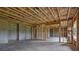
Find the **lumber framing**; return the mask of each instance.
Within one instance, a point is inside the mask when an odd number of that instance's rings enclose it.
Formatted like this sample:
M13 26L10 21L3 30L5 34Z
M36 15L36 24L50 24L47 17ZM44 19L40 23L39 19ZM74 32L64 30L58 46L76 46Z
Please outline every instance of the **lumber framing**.
M65 21L70 18L74 18L75 16L72 16L73 17L69 16L67 17L67 19L66 18L61 19L62 17L66 17L66 13L62 13L63 14L63 16L61 16L61 13L62 11L67 12L67 10L65 10L65 8L61 7L61 9L60 8L57 8L59 10L60 9L61 12L59 12L56 10L56 7L2 7L0 8L0 16L4 16L5 19L6 17L10 19L13 19L9 21L13 21L14 18L14 22L16 20L16 22L21 22L27 25L33 26L33 25L39 25L39 24L48 24L49 25L50 24L51 25L51 24L56 24L57 23L58 24L60 21ZM71 8L71 10L75 10L76 11L76 9L75 8ZM75 15L77 14L78 10ZM66 9L69 7L66 7ZM74 12L74 11L71 11L71 12ZM70 15L72 15L72 13ZM59 14L59 16L58 15ZM60 19L61 19L61 20Z

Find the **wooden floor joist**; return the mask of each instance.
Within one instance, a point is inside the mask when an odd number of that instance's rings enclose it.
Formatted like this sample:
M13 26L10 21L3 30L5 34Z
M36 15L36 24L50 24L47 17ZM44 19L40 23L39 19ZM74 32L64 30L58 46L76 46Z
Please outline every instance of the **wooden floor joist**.
M57 21L59 21L58 12L56 10L56 7L1 7L0 10L0 15L2 15L1 11L2 12L4 12L3 15L4 13L7 17L7 15L15 19L19 19L17 20L22 21L29 25L29 24L34 25L34 24L37 25L35 24L47 23ZM73 18L72 14L73 16L75 13L74 12L79 8L71 8L71 12L69 17L68 17L67 16L67 11L68 7L63 7L65 8L61 7L62 8L58 7L57 8L58 9L60 10L59 15L60 13L60 19L63 20L61 19L66 20L66 16L67 18ZM74 15L74 17L75 17L75 16Z

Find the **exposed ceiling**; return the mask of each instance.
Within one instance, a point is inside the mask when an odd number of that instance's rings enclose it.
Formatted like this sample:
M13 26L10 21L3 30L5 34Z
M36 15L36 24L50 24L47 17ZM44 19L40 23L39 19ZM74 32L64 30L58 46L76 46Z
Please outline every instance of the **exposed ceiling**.
M74 17L78 10L79 9L75 7L71 8L73 7L1 7L0 10L0 17L5 18L7 21L7 18L9 22L10 21L21 23L25 23L24 24L32 26L38 24L48 24L46 25L53 24L57 24L61 22L59 21L64 21L64 22L68 20L68 19L72 19Z

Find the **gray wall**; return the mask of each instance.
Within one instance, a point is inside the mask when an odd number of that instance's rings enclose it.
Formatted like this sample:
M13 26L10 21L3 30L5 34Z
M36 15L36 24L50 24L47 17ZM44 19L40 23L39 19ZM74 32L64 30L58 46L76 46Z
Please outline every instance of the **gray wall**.
M1 22L0 20L0 43L8 43L8 32L7 25L8 27L7 22Z
M0 20L0 43L8 43L8 40L16 40L17 38L17 24L15 23L4 21ZM31 39L31 27L27 26L22 25L24 24L19 24L19 40L24 40Z
M9 23L8 26L8 40L16 40L17 38L17 33L16 28L17 30L16 25L15 23L11 24L13 23Z
M26 39L31 39L32 36L30 35L32 34L31 31L31 27L26 27L26 32L25 36L26 34Z
M31 39L31 27L25 26L24 27L21 23L19 26L19 31L20 29L19 34L19 39L22 40Z

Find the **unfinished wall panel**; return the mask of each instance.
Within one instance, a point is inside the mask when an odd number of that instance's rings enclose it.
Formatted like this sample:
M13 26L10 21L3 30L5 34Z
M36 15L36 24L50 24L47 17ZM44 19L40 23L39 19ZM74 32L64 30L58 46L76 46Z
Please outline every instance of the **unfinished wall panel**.
M17 24L15 23L8 23L8 40L17 40Z
M31 39L32 38L31 35L31 33L32 35L31 30L32 32L31 27L26 26L25 29L25 39L28 40L26 39Z
M25 29L23 25L21 24L19 24L19 40L25 40Z
M0 43L8 43L8 29L7 26L8 28L8 23L4 21L0 21Z
M32 39L37 39L46 40L48 37L48 29L46 25L44 24L40 24L42 25L39 25L32 27Z
M24 27L21 23L19 26L19 40L24 40L31 39L31 27L25 26Z

